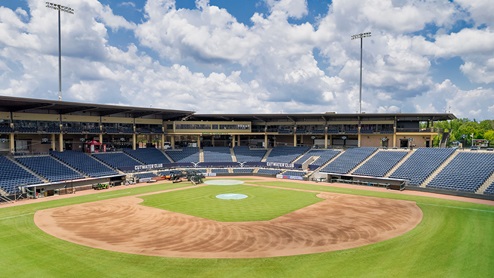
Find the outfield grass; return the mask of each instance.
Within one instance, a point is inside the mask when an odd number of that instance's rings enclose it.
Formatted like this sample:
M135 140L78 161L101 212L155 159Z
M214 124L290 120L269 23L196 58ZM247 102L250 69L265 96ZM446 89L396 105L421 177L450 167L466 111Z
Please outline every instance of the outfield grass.
M239 185L232 186L209 186L159 194L155 194L141 197L144 200L143 205L154 207L204 218L214 220L226 222L241 221L253 221L270 220L318 202L323 199L316 197L316 193L299 192L281 189L277 189ZM248 198L237 200L222 200L216 198L216 195L223 193L238 193L247 195Z
M187 259L152 257L120 253L84 247L58 239L44 233L34 225L33 215L36 210L110 198L164 190L166 186L156 185L102 193L27 205L16 207L0 208L0 276L5 277L216 277L494 277L494 207L454 201L352 189L346 189L315 185L305 185L287 182L275 182L268 185L300 188L325 191L417 201L424 214L422 222L413 230L399 237L375 244L358 248L334 252L286 257L255 259ZM273 202L273 206L281 205Z

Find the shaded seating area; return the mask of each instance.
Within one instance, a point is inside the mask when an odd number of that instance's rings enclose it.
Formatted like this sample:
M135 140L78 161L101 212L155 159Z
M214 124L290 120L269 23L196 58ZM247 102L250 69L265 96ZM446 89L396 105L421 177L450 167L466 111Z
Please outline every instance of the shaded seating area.
M254 168L233 168L233 173L240 174L249 174L253 173Z
M96 153L92 154L92 156L106 164L121 171L126 172L132 171L133 170L128 170L133 168L137 165L142 165L142 163L134 159L122 152L115 152L111 153Z
M48 155L43 156L19 157L16 158L16 162L17 161L37 174L47 179L48 181L53 182L70 180L83 179L84 176L68 167L63 164L54 158Z
M166 154L172 158L173 162L199 162L199 149L194 147L185 147L187 148L172 150L168 150L167 149Z
M426 187L450 190L461 191L473 193L491 176L494 171L494 154L488 153L481 153L461 152L449 163L445 167Z
M129 149L124 149L123 152L135 159L143 163L144 164L153 164L166 163L170 163L170 160L159 150L155 148L140 148L135 150Z
M415 150L415 151L395 172L390 175L391 179L392 178L404 179L409 180L410 185L419 185L423 183L428 176L432 174L447 158L455 152L455 149L439 148L419 148Z
M298 171L288 170L290 171L286 171L282 173L283 175L292 176L298 176L303 177L306 173L302 171Z
M228 169L222 168L213 168L212 170L211 168L211 173L215 173L219 174L218 173L222 174L225 173L229 173Z
M234 151L236 158L238 162L260 162L265 155L267 150L263 149L251 149L247 146L236 146L235 148L234 146Z
M111 168L99 162L91 156L81 152L77 151L72 151L68 150L63 152L52 152L49 154L58 159L87 176L92 177L98 177L109 176L118 174L118 172Z
M36 176L27 171L23 168L7 158L3 156L0 156L0 188L9 194L20 193L19 186L24 185L39 184L44 182Z
M405 157L408 152L406 151L384 151L382 150L377 153L371 158L363 164L363 165L353 172L353 174L358 175L380 177L384 177L399 161Z
M282 171L275 169L259 169L257 173L257 174L264 175L275 175L280 173Z
M320 172L345 174L348 173L373 153L377 150L377 148L371 147L362 147L360 148L354 148L348 149L342 154L329 164L319 171L322 171Z
M231 154L230 149L229 147L203 147L204 162L232 162L232 158Z
M305 153L309 148L307 147L296 147L280 146L272 149L268 157L267 158L266 162L271 162L290 163L294 161L294 160Z
M490 195L494 195L494 182L490 184L484 192L484 194Z

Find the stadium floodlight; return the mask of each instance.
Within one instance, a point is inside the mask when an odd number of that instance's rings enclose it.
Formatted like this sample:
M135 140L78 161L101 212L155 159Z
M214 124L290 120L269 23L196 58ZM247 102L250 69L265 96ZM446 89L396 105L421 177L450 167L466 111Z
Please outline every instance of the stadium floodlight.
M366 33L361 33L353 35L351 37L352 40L359 39L360 39L360 77L359 96L359 113L362 113L361 109L362 107L362 58L363 42L363 38L367 37L371 37L371 32L364 32Z
M49 8L53 9L58 11L58 49L59 55L58 59L59 65L59 87L58 100L61 101L62 99L62 89L61 58L61 21L60 19L61 15L61 11L64 12L71 14L74 14L74 9L71 8L66 6L62 6L62 5L49 2L46 2L46 7Z

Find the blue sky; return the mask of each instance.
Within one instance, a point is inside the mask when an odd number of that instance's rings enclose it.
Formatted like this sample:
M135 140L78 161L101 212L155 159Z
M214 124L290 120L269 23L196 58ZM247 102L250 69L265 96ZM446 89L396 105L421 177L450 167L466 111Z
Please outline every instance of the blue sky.
M320 113L330 111L341 113L355 113L359 106L359 85L360 41L350 39L353 34L372 31L372 37L364 39L362 111L367 113L404 112L451 112L460 117L491 120L494 110L494 8L489 0L426 1L412 0L238 0L158 0L138 1L90 0L85 1L65 0L62 4L74 8L75 14L62 14L62 50L63 100L71 101L191 110L201 113ZM53 99L58 96L58 40L56 11L46 8L43 0L8 0L0 2L0 95Z

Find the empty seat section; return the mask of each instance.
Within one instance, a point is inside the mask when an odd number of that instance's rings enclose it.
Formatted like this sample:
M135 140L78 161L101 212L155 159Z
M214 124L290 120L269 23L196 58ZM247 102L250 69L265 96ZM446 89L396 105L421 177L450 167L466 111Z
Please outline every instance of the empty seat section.
M286 171L283 173L281 174L288 176L298 176L303 177L306 173L302 171L295 171L289 170L291 171Z
M142 165L142 163L134 159L122 152L116 152L112 153L96 153L92 156L103 162L109 165L114 168L118 169L124 172L133 171L129 169L133 169L136 165Z
M275 175L281 172L279 171L281 170L273 169L259 169L257 173L257 174L264 175Z
M489 195L494 195L494 182L490 184L484 192L484 194Z
M229 147L203 147L204 162L232 162L232 158L231 154L230 149Z
M299 160L298 158L297 163L301 163L301 164L305 162L310 158L312 157L316 157L315 160L310 163L310 165L314 165L318 167L325 164L333 158L340 153L340 151L324 149L312 149L305 153Z
M168 150L167 149L166 154L171 157L174 162L184 162L182 163L189 162L199 162L199 149L194 147L186 147L186 148L175 150Z
M406 151L380 151L371 158L355 171L354 170L353 174L358 175L379 177L383 177L388 172L409 152Z
M8 194L20 193L19 186L26 185L35 184L39 184L43 183L43 181L23 168L7 158L3 156L0 156L0 187Z
M85 177L68 167L49 155L43 156L21 157L16 158L16 162L17 161L31 170L37 174L45 178L51 182L54 182L68 180L82 179Z
M254 173L253 172L253 168L234 168L233 171L233 173L246 174Z
M155 148L140 148L135 150L129 149L124 149L123 151L128 155L141 162L145 164L151 164L170 163L169 159L159 150Z
M345 174L349 172L353 169L364 160L377 150L377 148L371 147L363 147L361 148L352 148L347 150L334 160L322 169L321 168L321 172L332 173L336 173Z
M136 174L133 176L140 179L144 179L156 177L156 174L152 173L138 173L140 174Z
M238 147L234 147L234 152L238 163L239 162L260 162L266 153L266 149L250 149L249 147L245 146L236 146Z
M461 152L449 163L444 168L427 186L429 188L436 188L450 190L461 191L473 193L491 176L494 171L494 154L486 153L481 153Z
M50 154L73 168L86 175L90 177L98 177L109 176L118 174L118 172L111 168L103 164L95 159L91 156L81 152L77 151L66 151L62 152L51 152Z
M276 147L272 149L266 161L270 162L291 163L292 162L297 158L305 153L308 149L308 147L297 147L279 146L281 147Z
M214 173L229 173L228 169L220 168L214 168L216 169L211 169L211 172Z
M409 158L401 165L396 170L390 177L393 178L405 179L409 180L410 185L418 185L422 184L427 177L434 171L451 155L455 152L455 149L445 148L418 148Z

